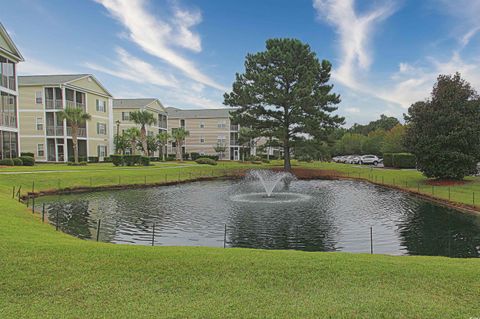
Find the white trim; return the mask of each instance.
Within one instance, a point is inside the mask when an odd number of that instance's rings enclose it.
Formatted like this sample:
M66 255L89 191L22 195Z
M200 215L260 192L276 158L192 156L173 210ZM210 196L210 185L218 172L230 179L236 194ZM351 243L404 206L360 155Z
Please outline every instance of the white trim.
M109 120L110 117L108 116L91 115L92 118L97 118L105 120Z
M10 88L6 88L2 86L0 86L0 91L8 94L13 95L18 97L19 93L18 92L18 88L17 91L9 89Z
M23 109L18 111L21 113L30 112L39 112L44 113L45 109ZM54 111L52 110L47 110L50 111Z

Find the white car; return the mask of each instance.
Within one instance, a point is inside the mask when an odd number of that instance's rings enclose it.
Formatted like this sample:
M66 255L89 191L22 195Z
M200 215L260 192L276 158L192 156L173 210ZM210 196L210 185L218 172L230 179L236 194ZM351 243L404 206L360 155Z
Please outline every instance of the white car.
M381 159L379 158L375 155L365 155L360 157L360 164L372 164L376 166L377 165L381 162Z

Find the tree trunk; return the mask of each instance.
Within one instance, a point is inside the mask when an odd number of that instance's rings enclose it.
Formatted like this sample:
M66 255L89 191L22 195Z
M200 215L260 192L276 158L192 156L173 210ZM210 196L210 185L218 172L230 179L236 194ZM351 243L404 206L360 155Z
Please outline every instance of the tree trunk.
M167 145L163 145L163 143L161 147L162 149L162 160L165 161L166 146Z
M136 151L136 142L135 140L131 140L130 145L131 143L131 155L135 155Z
M72 144L74 155L74 163L77 164L79 163L78 158L78 145L77 130L77 126L73 124L72 125Z
M284 170L289 172L291 171L290 154L290 146L287 140L284 140Z
M141 137L143 152L143 153L146 157L148 154L148 149L146 135L146 130L144 125L142 125L140 133L141 133Z
M181 155L182 147L181 142L182 141L178 140L176 142L176 160L178 161L182 161L182 153Z

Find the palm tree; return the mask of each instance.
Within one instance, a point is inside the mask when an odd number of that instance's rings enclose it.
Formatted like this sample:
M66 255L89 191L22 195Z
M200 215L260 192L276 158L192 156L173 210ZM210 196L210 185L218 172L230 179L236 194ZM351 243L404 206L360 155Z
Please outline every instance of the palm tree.
M84 124L91 119L91 115L84 112L83 108L71 107L66 107L65 109L57 113L57 115L62 121L66 120L71 127L72 144L73 148L74 156L74 160L75 164L78 164L78 130L80 126Z
M162 155L162 160L165 161L165 159L166 147L171 137L171 135L166 131L157 134L157 139L159 146L160 144L160 148Z
M132 155L135 155L135 153L139 139L140 135L140 131L139 129L135 127L131 127L124 132L124 134L129 142L130 142L131 152Z
M148 155L147 135L146 132L146 125L151 125L155 123L155 119L154 114L146 110L138 110L140 111L135 111L130 113L130 119L135 123L141 125L140 134L140 138L144 154L144 155Z
M172 129L172 137L175 141L176 145L176 160L181 161L183 160L182 153L182 148L185 138L189 136L189 131L188 131L183 128L175 128L177 129Z

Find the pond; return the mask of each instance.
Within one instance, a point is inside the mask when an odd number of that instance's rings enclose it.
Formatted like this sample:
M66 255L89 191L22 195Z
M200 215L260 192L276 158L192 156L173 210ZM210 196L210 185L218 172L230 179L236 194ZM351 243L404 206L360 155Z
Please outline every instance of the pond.
M337 251L369 253L371 248L370 233L371 229L374 253L398 255L435 255L457 257L480 257L480 216L467 214L426 201L402 192L362 182L341 180L299 180L288 183L281 182L269 200L261 194L260 184L251 181L217 180L141 189L122 190L44 197L37 200L46 203L50 223L59 225L60 230L80 238L97 240L97 221L101 219L99 240L106 242L151 245L153 224L155 224L154 245L204 246L223 247L226 226L226 246L271 249L292 249L308 251ZM243 194L253 194L249 198Z

